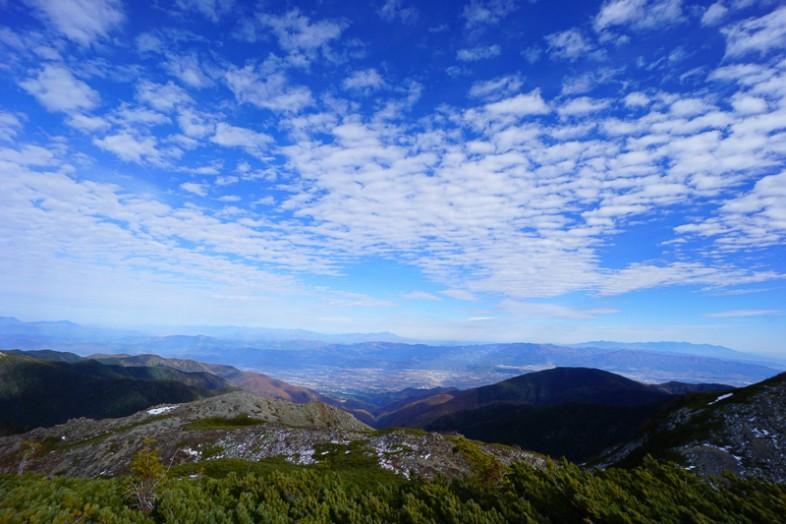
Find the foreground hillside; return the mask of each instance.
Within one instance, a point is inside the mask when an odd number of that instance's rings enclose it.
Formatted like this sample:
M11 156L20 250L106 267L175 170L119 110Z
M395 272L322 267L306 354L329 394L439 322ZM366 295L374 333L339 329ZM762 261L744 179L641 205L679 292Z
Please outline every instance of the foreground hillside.
M0 438L0 522L17 523L41 522L168 523L198 522L411 523L485 523L686 522L742 523L780 522L786 513L786 484L730 476L707 482L678 466L647 459L639 468L590 471L566 462L556 462L510 448L486 445L459 437L402 430L374 431L344 412L321 403L295 404L237 391L190 403L160 406L123 418L97 421L80 419L58 426Z
M185 478L172 471L156 485L146 506L130 495L144 483L144 472L127 478L97 479L56 478L48 480L32 475L0 475L0 521L12 523L33 522L177 523L192 522L233 523L269 522L274 523L473 523L477 524L623 522L650 523L675 522L685 523L702 522L745 524L782 522L786 511L786 485L767 482L729 478L710 484L677 467L649 462L644 468L590 472L572 465L551 463L539 468L519 463L502 471L492 480L475 474L448 481L441 477L433 481L375 480L368 477L351 477L324 467L286 471L269 471L216 478Z
M0 438L0 474L24 470L46 474L90 477L127 474L131 470L132 458L153 439L167 463L185 468L200 462L219 460L272 461L289 465L317 465L336 456L347 455L401 476L415 475L428 478L440 475L454 476L469 472L471 468L467 458L459 451L465 441L459 437L403 430L375 432L347 413L322 403L296 404L238 391L190 403L162 406L121 418L100 420L78 419L50 428L39 428L28 433ZM478 450L504 465L518 461L542 462L542 457L511 448L480 444Z

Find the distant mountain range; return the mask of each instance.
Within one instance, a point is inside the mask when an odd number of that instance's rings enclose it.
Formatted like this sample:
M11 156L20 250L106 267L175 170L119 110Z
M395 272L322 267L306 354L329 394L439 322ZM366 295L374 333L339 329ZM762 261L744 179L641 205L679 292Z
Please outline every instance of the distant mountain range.
M726 360L745 362L753 362L768 365L786 366L786 360L767 357L759 355L752 355L721 346L708 344L696 344L685 342L664 341L658 342L629 342L595 341L569 345L573 347L598 348L607 349L636 350L668 354L703 357L708 357Z
M291 342L296 341L326 344L350 344L374 341L405 343L416 343L420 341L385 332L375 333L361 333L327 334L299 329L252 328L232 326L151 326L135 329L116 329L100 327L85 326L68 321L46 321L24 322L12 317L0 317L0 337L46 337L58 339L81 339L86 342L118 340L127 340L135 338L167 338L181 336L191 337L198 336L243 342L254 341L286 341Z
M156 354L164 357L223 363L242 370L259 372L330 396L372 410L384 405L373 396L406 389L455 388L465 389L495 382L529 372L559 367L586 367L606 370L641 382L660 383L671 381L694 383L720 383L742 386L766 379L786 369L786 363L715 346L673 342L639 343L594 342L573 346L522 343L461 345L436 345L403 343L391 334L323 335L307 331L232 328L187 328L192 334L155 336L138 332L95 329L68 322L25 322L3 316L0 320L0 348L34 350L51 349L79 354L127 355ZM336 343L336 340L361 340L353 343Z

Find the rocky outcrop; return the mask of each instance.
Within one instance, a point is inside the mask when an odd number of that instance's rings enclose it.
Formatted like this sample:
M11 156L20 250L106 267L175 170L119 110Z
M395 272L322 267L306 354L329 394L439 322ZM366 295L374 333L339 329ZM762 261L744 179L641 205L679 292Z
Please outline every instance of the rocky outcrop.
M636 438L608 454L603 460L604 464L634 464L646 454L676 460L688 469L704 477L719 475L727 471L739 476L760 476L786 483L786 374L782 374L761 383L722 394L704 394L688 397L663 414L655 424Z
M472 466L456 448L457 437L406 430L376 432L347 413L322 403L297 404L262 397L246 392L233 392L224 395L185 404L158 406L125 418L100 420L78 419L50 428L40 428L24 434L0 438L0 473L16 472L21 468L46 474L92 477L121 475L129 472L131 460L149 438L153 440L164 464L173 465L223 458L251 460L257 461L277 456L293 464L307 465L320 462L327 446L358 446L381 467L406 476L413 474L430 479L440 473L449 476L471 472ZM480 445L479 449L504 465L520 459L539 464L543 460L538 456L508 447Z

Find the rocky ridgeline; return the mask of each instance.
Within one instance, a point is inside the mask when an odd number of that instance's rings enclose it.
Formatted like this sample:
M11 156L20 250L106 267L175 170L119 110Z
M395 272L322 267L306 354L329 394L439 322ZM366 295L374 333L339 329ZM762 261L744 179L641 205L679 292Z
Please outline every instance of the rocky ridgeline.
M655 426L602 459L605 464L623 463L631 457L648 453L664 458L676 460L688 469L704 477L718 476L727 471L739 476L755 476L786 482L786 374L782 374L758 384L723 394L701 395L668 412Z
M430 479L440 473L449 476L472 472L472 466L465 455L456 451L456 437L409 430L389 430L376 432L347 413L322 403L297 404L262 397L246 392L233 392L224 395L185 404L159 406L124 418L96 420L82 418L49 428L39 428L24 434L0 438L0 473L14 473L22 469L46 474L90 477L122 475L129 472L132 458L150 439L154 440L163 463L174 465L217 459L240 459L257 461L279 456L290 463L305 465L319 463L336 446L357 446L383 468L405 476L415 475ZM543 460L539 456L508 447L479 445L478 450L504 464L523 460L537 464Z
M704 474L719 475L725 470L740 476L755 476L771 478L780 482L786 481L786 393L786 384L765 383L755 394L747 395L737 401L733 395L715 400L707 420L708 436L675 449L687 459L690 466Z

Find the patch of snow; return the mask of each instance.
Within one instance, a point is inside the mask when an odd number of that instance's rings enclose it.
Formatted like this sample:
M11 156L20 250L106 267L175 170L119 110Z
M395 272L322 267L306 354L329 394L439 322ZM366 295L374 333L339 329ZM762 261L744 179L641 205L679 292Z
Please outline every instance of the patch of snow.
M189 455L192 456L196 457L199 456L199 452L190 448L184 448L183 451L184 452Z
M176 408L178 406L166 406L162 407L154 408L146 411L150 415L157 415L165 413Z
M727 393L718 397L707 405L712 405L722 400L729 398L733 396L733 393Z

